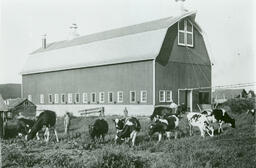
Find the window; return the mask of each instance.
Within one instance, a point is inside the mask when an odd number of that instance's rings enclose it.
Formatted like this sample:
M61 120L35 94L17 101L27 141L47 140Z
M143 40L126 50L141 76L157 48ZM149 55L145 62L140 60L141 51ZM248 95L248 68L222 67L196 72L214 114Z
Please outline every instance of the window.
M91 103L95 103L96 101L96 93L91 93Z
M113 92L108 92L108 103L113 103Z
M42 94L40 94L40 104L44 104L44 95Z
M136 101L136 92L134 91L130 91L130 103L135 103Z
M68 103L72 103L73 102L72 99L72 93L68 93Z
M142 103L146 103L147 101L147 91L141 91L141 101Z
M117 94L117 102L119 103L123 103L123 92L122 91L118 91Z
M81 94L77 93L75 95L75 103L79 103L80 101L80 95Z
M53 103L53 98L52 94L49 94L48 97L48 103Z
M65 95L63 93L61 96L61 103L65 103Z
M99 95L99 101L100 103L104 103L104 92L100 92Z
M164 90L160 90L159 93L159 102L165 102L165 91Z
M54 101L55 103L59 103L59 96L60 95L56 94L54 96Z
M210 98L209 100L210 95L209 92L199 92L199 104L210 104L210 100L209 102Z
M32 101L32 95L28 95L28 100L31 101Z
M193 47L193 24L188 20L182 20L178 22L178 45L185 46Z
M172 91L171 90L167 90L166 93L166 102L172 102L173 101L172 98Z
M83 93L83 103L88 103L88 97L87 93Z

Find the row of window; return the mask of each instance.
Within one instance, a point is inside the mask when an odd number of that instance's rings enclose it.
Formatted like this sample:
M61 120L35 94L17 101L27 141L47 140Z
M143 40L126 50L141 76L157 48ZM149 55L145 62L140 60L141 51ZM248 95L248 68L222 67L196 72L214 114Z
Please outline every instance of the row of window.
M108 92L107 95L107 101L105 99L105 92L99 92L98 95L98 102L97 101L96 93L94 92L93 92L89 94L87 93L82 93L82 98L80 97L80 93L74 93L76 94L68 93L67 95L65 94L48 94L48 103L52 104L53 103L57 104L60 103L64 104L65 103L73 103L73 95L74 97L74 102L79 104L82 99L82 103L104 103L106 102L110 103L114 103L114 92ZM140 91L140 102L143 103L147 103L147 91L143 90L144 91ZM124 94L123 91L118 91L117 94L117 103L123 103L124 98ZM136 103L136 91L130 91L130 103ZM40 94L40 104L44 104L45 102L45 98L44 94ZM32 101L32 95L28 95L28 100ZM89 100L89 96L90 94L90 98Z
M172 91L170 90L160 90L159 93L159 102L172 102L173 101L172 98Z

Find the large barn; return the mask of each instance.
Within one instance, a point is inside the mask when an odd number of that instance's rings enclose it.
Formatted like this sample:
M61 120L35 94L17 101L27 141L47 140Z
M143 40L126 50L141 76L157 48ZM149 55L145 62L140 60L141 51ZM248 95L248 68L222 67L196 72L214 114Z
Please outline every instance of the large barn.
M79 110L97 107L105 107L105 115L122 114L125 107L128 109L129 115L147 115L151 114L155 105L167 105L172 101L178 104L185 103L189 110L194 110L198 104L210 104L211 98L211 63L204 38L204 34L199 25L195 21L196 11L184 11L177 13L170 17L130 26L106 31L89 35L76 37L66 40L46 44L46 39L43 39L42 47L32 52L26 63L22 73L22 96L36 104L39 109L48 109L55 110L58 115L62 115L67 111L73 112L76 116Z

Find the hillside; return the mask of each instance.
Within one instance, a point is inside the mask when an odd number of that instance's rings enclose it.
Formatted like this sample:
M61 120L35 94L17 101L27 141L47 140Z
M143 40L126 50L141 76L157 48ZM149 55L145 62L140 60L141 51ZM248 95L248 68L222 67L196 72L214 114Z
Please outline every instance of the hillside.
M0 94L2 95L3 99L5 99L16 98L21 97L21 84L0 84Z

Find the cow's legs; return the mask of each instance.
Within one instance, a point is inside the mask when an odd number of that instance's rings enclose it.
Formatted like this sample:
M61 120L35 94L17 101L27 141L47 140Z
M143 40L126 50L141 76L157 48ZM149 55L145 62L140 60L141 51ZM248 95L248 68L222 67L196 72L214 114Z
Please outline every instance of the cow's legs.
M201 127L199 127L201 134L202 137L205 137L205 128Z
M175 134L174 138L177 139L178 135L178 131L176 130L175 129Z
M38 131L36 134L37 140L40 140L39 133Z
M162 133L159 133L158 136L158 142L160 142L162 138Z
M49 142L49 136L50 134L49 129L50 128L46 127L45 134L46 138L45 139L46 142Z
M190 130L190 135L191 137L193 133L193 129L191 124L189 124L189 130L190 128L189 132Z
M133 131L131 134L132 140L132 146L136 145L135 144L136 137L137 133L137 131Z
M218 134L219 133L223 132L223 128L222 127L223 121L219 122Z
M166 131L167 139L170 140L171 131L170 133L170 131Z
M56 137L56 141L59 142L59 139L57 133L56 128L54 128L54 132Z

